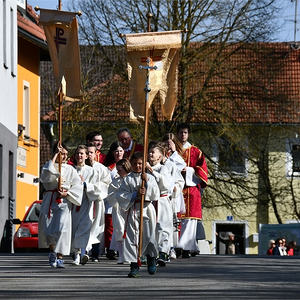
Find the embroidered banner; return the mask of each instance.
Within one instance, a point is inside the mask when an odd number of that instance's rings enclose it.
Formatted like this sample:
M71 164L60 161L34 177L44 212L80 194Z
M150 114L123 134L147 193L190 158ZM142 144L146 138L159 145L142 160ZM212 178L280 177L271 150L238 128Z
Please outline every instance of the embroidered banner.
M60 85L63 75L66 81L66 100L73 100L69 98L79 98L81 93L80 92L81 83L80 76L80 55L78 39L78 26L76 17L76 13L54 10L40 9L40 22L43 26L47 40L50 56L52 61L55 79L56 79L57 87Z
M177 102L178 78L178 67L179 53L178 49L181 48L181 31L169 31L165 32L151 32L135 34L126 34L126 41L128 61L127 63L129 82L130 115L130 119L134 121L142 119L144 115L145 95L144 89L146 82L147 71L139 68L139 66L147 66L147 58L150 58L150 66L156 66L157 70L151 70L149 77L149 85L151 90L149 96L148 107L150 107L156 95L158 94L161 102L162 112L163 116L169 120L171 119Z

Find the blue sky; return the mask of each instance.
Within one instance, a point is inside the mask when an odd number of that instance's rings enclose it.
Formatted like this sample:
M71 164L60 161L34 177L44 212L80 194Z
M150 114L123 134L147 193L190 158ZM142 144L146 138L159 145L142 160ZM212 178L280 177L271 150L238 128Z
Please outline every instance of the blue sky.
M275 41L287 42L288 41L294 41L294 29L295 21L294 23L295 15L295 0L280 0L281 10L281 14L280 12L281 18L273 21L281 25L281 29L275 36ZM37 5L42 8L53 9L57 9L58 4L58 0L27 0L27 3L34 7ZM298 10L297 14L298 18L297 25L296 40L300 41L300 1L298 1ZM61 0L62 2L63 10L67 10L73 0Z

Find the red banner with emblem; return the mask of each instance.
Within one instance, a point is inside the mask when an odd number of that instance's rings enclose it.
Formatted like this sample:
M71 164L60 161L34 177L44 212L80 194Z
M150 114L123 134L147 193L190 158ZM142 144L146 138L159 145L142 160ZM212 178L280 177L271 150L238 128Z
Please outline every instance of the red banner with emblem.
M76 13L54 10L40 9L40 22L43 26L47 40L50 56L52 61L54 74L58 88L64 76L66 83L66 100L72 100L72 98L79 98L81 94L80 89L81 85L80 74L80 55L78 39L78 26L76 17Z

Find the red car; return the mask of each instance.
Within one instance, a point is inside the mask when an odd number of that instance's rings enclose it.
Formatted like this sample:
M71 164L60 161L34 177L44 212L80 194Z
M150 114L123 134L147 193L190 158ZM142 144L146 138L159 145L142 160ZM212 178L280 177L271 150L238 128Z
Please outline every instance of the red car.
M15 251L24 251L33 249L34 250L38 250L38 223L41 204L42 200L38 200L33 202L26 212L22 221L18 219L14 219L14 224L20 224L20 226L16 232L14 236L14 247Z

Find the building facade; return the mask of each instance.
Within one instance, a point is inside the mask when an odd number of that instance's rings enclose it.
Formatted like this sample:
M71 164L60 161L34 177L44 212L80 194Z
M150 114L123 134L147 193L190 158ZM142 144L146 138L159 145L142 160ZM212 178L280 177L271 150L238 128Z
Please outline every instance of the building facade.
M47 44L43 29L38 26L38 17L30 5L18 6L18 8L18 104L18 146L17 169L16 198L16 217L22 219L27 209L32 202L39 199L39 172L40 166L39 151L40 129L40 60L47 58Z
M2 94L1 93L0 128L0 238L12 235L12 220L15 215L16 187L16 168L17 146L17 1L13 0L3 0L0 5L0 57L1 61L0 68L0 83ZM7 241L3 247L11 249L11 239L7 239Z

